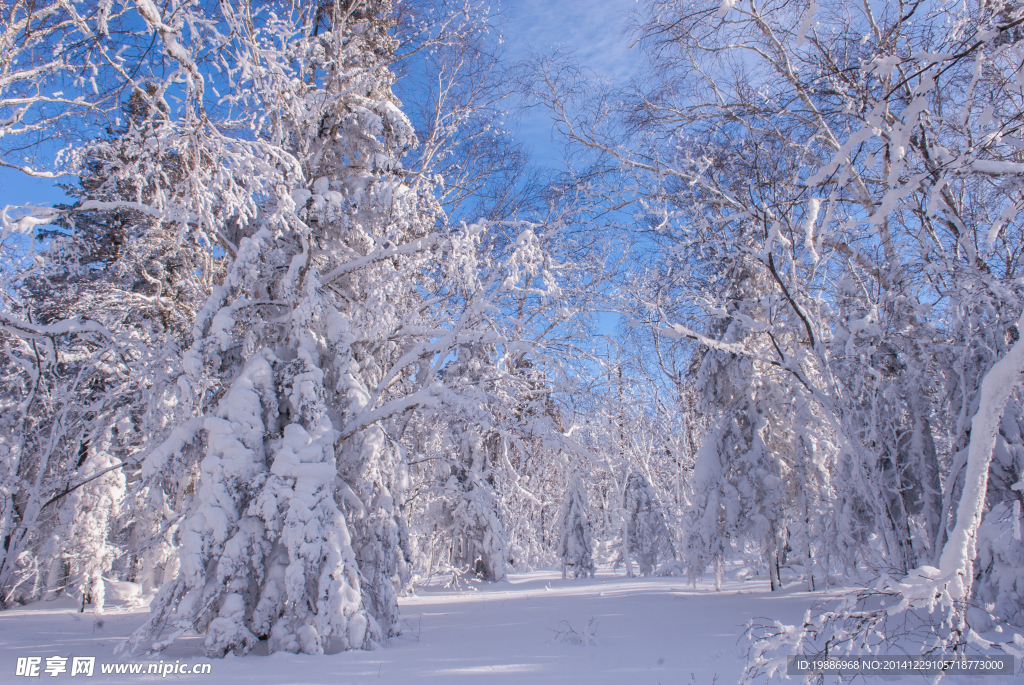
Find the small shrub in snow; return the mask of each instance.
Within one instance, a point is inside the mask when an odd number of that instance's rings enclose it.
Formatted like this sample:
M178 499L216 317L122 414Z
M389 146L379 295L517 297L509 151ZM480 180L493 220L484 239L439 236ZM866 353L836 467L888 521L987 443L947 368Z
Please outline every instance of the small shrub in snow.
M556 643L588 646L597 645L596 633L599 623L594 617L591 617L586 625L579 631L575 630L567 620L561 620L557 628L552 629L555 634L553 640Z

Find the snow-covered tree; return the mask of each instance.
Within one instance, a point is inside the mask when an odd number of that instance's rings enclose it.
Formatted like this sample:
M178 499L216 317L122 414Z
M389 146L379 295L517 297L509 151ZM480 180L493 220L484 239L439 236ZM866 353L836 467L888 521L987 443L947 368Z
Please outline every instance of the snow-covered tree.
M623 512L625 520L626 536L625 544L629 552L629 558L636 561L642 575L647 576L655 573L659 561L674 555L671 539L660 504L654 491L645 475L639 471L634 471L628 476L623 493Z
M89 601L93 605L95 614L104 614L105 592L104 577L109 575L119 551L111 539L117 531L114 522L121 512L121 506L125 491L125 478L115 457L109 453L114 432L112 427L103 435L97 436L94 443L88 447L88 454L79 472L81 478L89 481L67 497L61 513L72 518L64 528L55 532L60 551L53 555L54 568L61 564L66 566L66 591L80 599L83 606ZM47 590L57 590L53 583L47 583Z
M660 282L642 273L634 280L634 317L733 366L739 400L706 435L719 447L708 447L694 476L709 484L726 472L723 448L750 455L776 487L755 488L765 477L747 483L750 508L734 517L718 498L708 519L694 518L698 568L726 548L724 528L730 518L756 528L754 516L767 516L787 559L795 555L819 572L892 573L886 603L934 612L941 647L966 644L964 613L974 585L977 530L989 505L988 488L1009 480L992 470L992 452L1006 403L1019 384L1019 210L1018 115L1022 104L1014 80L1020 10L1015 6L941 4L909 15L893 7L860 7L839 3L651 3L637 26L639 41L650 49L650 76L625 93L595 92L569 60L540 62L536 91L550 106L592 193L616 209L632 202ZM844 632L856 602L801 634L851 646L879 625L858 619L859 629ZM744 272L757 285L742 292L721 284ZM743 326L742 334L725 339L722 326ZM728 415L749 417L731 431ZM1002 650L1017 649L1002 636ZM708 508L698 496L694 512Z
M399 517L401 478L398 454L381 423L416 407L435 403L437 391L424 369L414 374L423 354L416 346L424 267L438 215L429 184L408 185L397 158L416 142L390 91L388 61L395 44L388 34L389 6L357 3L304 8L286 18L269 17L260 34L283 42L284 52L242 39L235 54L237 79L258 79L248 60L267 59L293 75L274 86L254 80L252 97L268 107L281 103L276 88L285 87L285 106L269 135L273 144L298 161L299 174L274 190L251 234L241 239L224 285L218 286L197 318L191 351L185 354L185 372L198 396L212 391L219 398L183 443L199 437L206 445L191 503L181 527L180 575L162 588L149 623L135 636L133 644L153 643L166 628L206 632L208 652L246 651L262 638L274 649L309 652L374 646L394 631L397 617L396 586L402 588L405 558ZM148 457L143 471L152 478L167 479L169 449ZM225 8L228 25L238 17Z
M408 521L409 445L417 435L446 457L455 565L470 566L484 578L504 579L507 554L498 480L516 481L506 452L525 430L518 429L512 389L533 347L512 324L496 323L510 312L503 298L523 295L548 300L559 291L532 225L516 225L517 237L496 257L482 241L490 224L448 228L431 178L405 172L400 157L417 142L391 91L395 40L389 32L393 9L386 3L334 3L259 20L256 37L239 32L236 11L222 6L228 68L236 84L230 97L267 116L255 139L229 160L218 133L203 129L202 137L214 152L206 172L221 194L209 206L215 234L231 253L230 269L195 318L190 349L183 354L184 404L192 410L145 459L142 470L148 487L185 507L179 530L180 575L163 585L149 622L133 636L130 647L162 647L186 629L206 633L209 653L244 652L264 638L271 648L310 653L374 646L397 632L397 597L410 583L413 548ZM240 199L239 170L266 167L254 150L268 150L283 164L254 177L267 194ZM183 484L195 490L193 498L179 499Z
M562 562L562 574L564 579L567 575L577 578L593 577L595 570L592 554L593 543L590 525L590 512L586 490L582 473L577 470L573 473L569 488L564 497L560 512L558 525L561 532L558 553Z
M452 566L468 569L481 579L500 581L506 578L508 559L508 542L505 527L507 516L502 514L499 495L495 487L497 472L501 467L501 450L506 449L503 436L492 425L493 401L487 388L498 369L494 359L496 352L493 345L479 343L460 346L456 352L457 358L445 368L446 385L451 389L446 402L453 405L451 412L453 420L447 423L443 440L450 450L451 475L446 486L454 495L450 502L452 525Z

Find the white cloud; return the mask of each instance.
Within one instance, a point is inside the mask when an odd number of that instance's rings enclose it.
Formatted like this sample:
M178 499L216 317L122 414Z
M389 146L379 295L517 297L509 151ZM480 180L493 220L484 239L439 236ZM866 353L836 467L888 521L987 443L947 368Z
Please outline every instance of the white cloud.
M636 0L508 0L500 7L503 18L502 31L514 56L525 56L531 52L545 54L557 47L574 52L582 65L591 69L599 76L617 82L628 80L639 66L639 48L629 49L633 39L623 33L629 14L640 8Z
M638 0L505 0L500 7L501 16L498 21L512 60L527 59L531 54L546 55L557 49L574 54L580 65L591 70L594 77L623 86L637 73L640 63L640 48L630 46L635 39L624 32L630 14L642 8ZM561 167L560 147L553 138L550 113L542 108L519 112L517 137L531 152L534 161L544 166Z

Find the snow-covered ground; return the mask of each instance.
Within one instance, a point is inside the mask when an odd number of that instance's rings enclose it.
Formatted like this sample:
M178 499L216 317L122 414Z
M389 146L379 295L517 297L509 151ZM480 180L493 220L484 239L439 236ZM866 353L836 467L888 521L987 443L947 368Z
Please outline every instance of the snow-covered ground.
M419 589L418 596L402 599L403 633L383 649L371 652L352 652L314 657L282 653L210 660L198 656L201 638L183 639L152 661L211 664L210 675L167 675L177 682L306 684L373 683L536 683L562 682L670 685L730 685L738 680L743 665L741 635L749 617L766 616L795 623L811 603L827 599L831 595L804 592L798 582L773 594L764 580L728 580L719 593L706 581L692 587L679 578L632 578L603 571L593 580L562 580L555 571L512 575L508 582L484 585L475 590L452 591L438 584ZM100 664L126 661L114 655L114 646L144 620L146 609L111 608L103 617L78 612L71 600L63 599L0 613L0 683L28 681L14 676L18 657L49 657L95 656L97 667L89 683L152 682L163 678L155 675L102 675ZM69 672L52 677L41 671L39 677L47 682L70 678Z

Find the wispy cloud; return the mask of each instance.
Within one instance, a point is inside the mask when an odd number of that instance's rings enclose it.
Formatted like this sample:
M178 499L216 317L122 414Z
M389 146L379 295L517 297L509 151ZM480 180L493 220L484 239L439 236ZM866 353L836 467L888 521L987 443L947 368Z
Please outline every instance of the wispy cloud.
M575 53L581 65L590 68L600 77L616 82L628 80L639 67L639 49L630 47L632 39L623 32L627 16L639 8L638 0L507 0L501 6L503 32L512 54L525 56L531 52L543 54L557 48Z
M513 60L526 59L532 54L543 55L559 50L573 54L580 65L592 71L595 78L624 86L638 71L641 63L639 47L629 48L634 39L624 32L629 15L641 8L639 0L504 0L500 6L501 17L497 20L509 51L508 57ZM554 141L550 113L543 109L530 109L518 113L518 138L531 152L534 162L551 167L561 167L561 156L558 144Z

